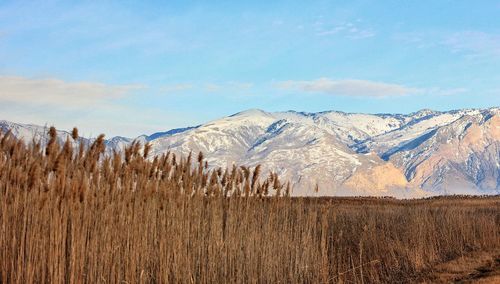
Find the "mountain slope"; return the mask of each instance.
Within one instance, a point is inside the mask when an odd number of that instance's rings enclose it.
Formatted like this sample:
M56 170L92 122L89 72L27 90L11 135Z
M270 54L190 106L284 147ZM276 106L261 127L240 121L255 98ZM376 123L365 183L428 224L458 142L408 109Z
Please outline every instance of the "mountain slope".
M152 147L151 155L157 155L170 151L182 155L200 151L204 152L210 165L214 167L225 167L233 164L250 165L262 164L265 171L276 171L281 177L291 181L296 195L390 195L400 197L412 197L430 194L498 194L500 190L500 108L481 110L461 110L446 112L424 110L410 114L355 114L332 111L316 113L308 113L291 111L271 113L260 110L250 110L194 127L173 130L135 138L143 143L149 142ZM0 129L15 128L14 135L29 141L35 129L40 133L40 127L0 122ZM107 141L108 149L121 150L135 139L115 137ZM317 184L319 191L314 191ZM61 132L64 139L65 132Z
M401 168L405 170L407 178L413 183L428 191L438 194L458 193L465 194L485 194L499 191L500 179L500 115L493 115L485 111L484 113L468 114L453 122L428 133L423 139L411 141L408 146L394 150L388 159Z

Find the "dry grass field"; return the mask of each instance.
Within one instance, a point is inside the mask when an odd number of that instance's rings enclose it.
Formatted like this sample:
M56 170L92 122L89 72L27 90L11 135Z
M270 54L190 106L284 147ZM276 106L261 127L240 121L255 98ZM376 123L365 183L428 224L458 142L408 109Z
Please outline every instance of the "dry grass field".
M439 198L407 201L391 199L353 198L310 199L288 197L288 187L273 174L265 175L257 168L236 167L226 170L209 170L201 156L180 158L170 154L147 161L148 148L134 143L123 155L103 156L104 141L102 136L88 147L57 143L54 129L50 130L52 138L48 144L27 146L6 134L0 135L0 283L355 283L428 282L438 281L435 275L440 264L474 253L496 253L500 248L500 197L469 198L465 197ZM77 130L72 134L77 141Z

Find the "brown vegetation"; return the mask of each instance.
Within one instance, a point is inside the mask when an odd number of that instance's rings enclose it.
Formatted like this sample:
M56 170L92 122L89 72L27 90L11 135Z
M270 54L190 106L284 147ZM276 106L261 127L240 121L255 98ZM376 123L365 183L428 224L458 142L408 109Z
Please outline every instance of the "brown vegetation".
M474 252L440 264L435 266L427 278L426 283L449 283L453 282L458 283L500 283L500 250L495 251L484 252Z
M494 250L500 248L500 198L445 198L409 201L364 198L314 199L287 197L289 189L273 173L267 178L260 178L260 168L233 167L227 170L209 170L201 153L193 163L192 157L180 158L170 153L147 161L148 147L134 143L121 155L103 156L105 140L102 135L89 147L74 145L70 142L59 145L55 138L55 131L51 130L52 139L44 146L35 143L27 146L8 135L0 135L0 283L7 283L178 283L248 283L404 282L421 279L437 264L474 251ZM72 135L77 139L76 129Z

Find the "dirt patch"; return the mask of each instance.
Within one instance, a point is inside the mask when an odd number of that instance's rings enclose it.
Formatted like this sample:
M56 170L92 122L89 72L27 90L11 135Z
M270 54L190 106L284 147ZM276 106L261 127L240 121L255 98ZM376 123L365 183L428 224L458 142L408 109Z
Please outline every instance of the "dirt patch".
M500 283L500 251L495 251L493 252L477 252L437 265L433 268L429 278L422 283Z

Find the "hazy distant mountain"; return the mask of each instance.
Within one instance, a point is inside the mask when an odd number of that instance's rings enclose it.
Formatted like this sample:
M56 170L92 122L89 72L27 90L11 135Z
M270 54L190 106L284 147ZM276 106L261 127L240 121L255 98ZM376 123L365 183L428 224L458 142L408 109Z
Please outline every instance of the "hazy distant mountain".
M431 194L500 194L500 107L482 110L463 110L444 112L425 110L406 115L398 114L355 114L332 111L319 113L287 112L270 113L259 110L250 110L194 127L179 129L136 138L143 142L149 141L152 145L152 155L161 154L169 150L186 156L190 152L203 151L212 167L223 167L234 164L251 165L262 164L265 170L275 171L282 177L293 182L295 195L388 195L400 197L413 197ZM15 128L14 135L30 141L30 133L41 133L39 126L14 124L0 120L0 129ZM110 149L121 149L134 139L115 137L107 141ZM313 192L317 183L320 192Z

